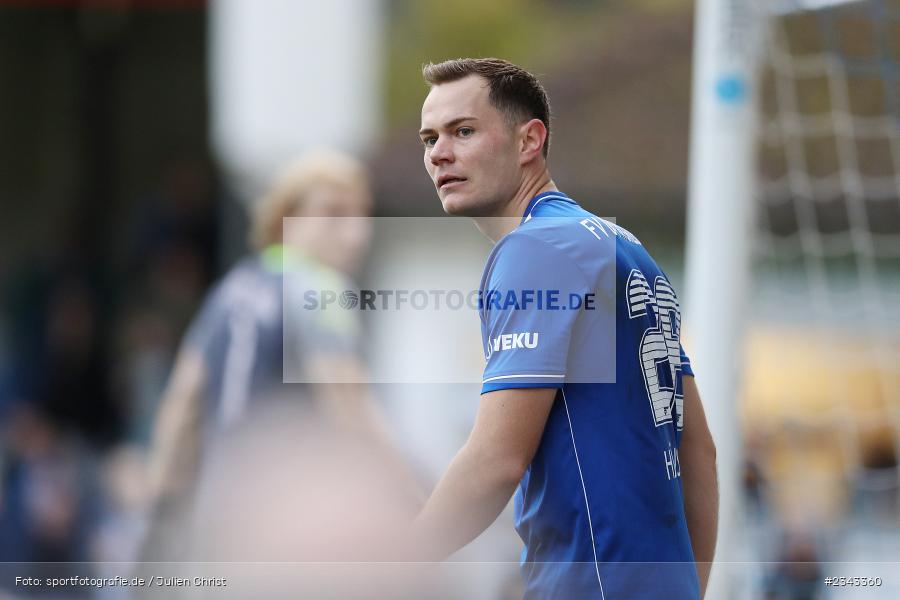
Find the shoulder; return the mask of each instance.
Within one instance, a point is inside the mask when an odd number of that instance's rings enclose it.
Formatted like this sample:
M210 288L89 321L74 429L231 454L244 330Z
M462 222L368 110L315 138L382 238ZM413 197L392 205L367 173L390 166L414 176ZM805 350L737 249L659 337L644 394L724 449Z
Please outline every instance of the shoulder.
M206 328L223 327L232 314L249 315L262 321L268 322L278 319L281 304L282 290L280 275L269 272L262 265L258 256L253 255L244 258L231 267L219 281L215 283L205 298L194 320L199 327Z
M497 244L495 248L495 254L511 255L516 256L525 253L553 254L559 251L556 243L556 237L545 226L541 226L537 223L532 227L530 223L522 226L503 237Z
M551 233L547 228L523 226L508 234L497 243L492 253L490 262L495 266L507 267L516 271L541 269L548 264L571 260L558 240L558 236Z
M266 304L271 303L271 298L277 291L280 296L281 275L268 271L263 265L259 256L253 255L244 258L233 267L222 281L220 291L223 301L232 306Z
M352 279L343 273L305 255L298 254L293 256L288 267L284 270L284 280L286 285L300 285L307 288L332 291L339 294L345 291L355 289L355 285Z
M542 287L581 289L588 286L588 277L574 255L544 230L523 227L512 232L497 243L486 265L481 287L488 289L512 289Z
M564 217L538 217L528 221L505 237L497 244L489 262L489 267L522 270L570 269L578 271L589 281L595 280L616 262L617 239L625 239L639 243L629 232L609 222L583 211L576 215L568 215Z

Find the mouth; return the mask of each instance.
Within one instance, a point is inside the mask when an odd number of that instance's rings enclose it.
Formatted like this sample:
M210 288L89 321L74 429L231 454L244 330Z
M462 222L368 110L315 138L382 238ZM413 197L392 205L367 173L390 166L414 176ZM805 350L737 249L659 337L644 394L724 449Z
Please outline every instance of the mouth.
M467 178L450 175L442 175L437 179L438 189L441 190L445 190L461 184L468 180Z

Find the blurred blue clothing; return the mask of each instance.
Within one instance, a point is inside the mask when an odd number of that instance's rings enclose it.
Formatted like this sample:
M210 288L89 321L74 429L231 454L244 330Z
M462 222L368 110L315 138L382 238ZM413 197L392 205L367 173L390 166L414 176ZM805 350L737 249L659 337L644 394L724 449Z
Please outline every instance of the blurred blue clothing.
M306 363L314 356L326 353L356 354L358 350L358 332L355 319L350 312L333 305L330 312L318 309L307 311L300 300L306 291L330 290L337 293L350 288L348 280L327 267L282 246L274 246L259 254L245 258L232 268L210 293L187 333L185 345L201 354L206 369L205 406L209 424L214 429L227 429L240 420L251 402L263 398L295 396L302 400L308 393L304 386L290 383L304 381Z

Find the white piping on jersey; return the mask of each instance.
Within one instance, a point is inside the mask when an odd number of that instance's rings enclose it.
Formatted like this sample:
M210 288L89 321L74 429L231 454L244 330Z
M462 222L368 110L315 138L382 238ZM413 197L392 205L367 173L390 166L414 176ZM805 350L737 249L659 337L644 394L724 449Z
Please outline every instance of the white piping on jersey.
M252 369L255 361L258 333L256 319L250 312L235 312L230 315L228 348L224 368L224 381L221 392L219 411L220 423L225 426L233 425L243 413L247 405Z
M601 593L601 598L605 600L602 584L599 571L599 564L596 551L596 545L594 537L589 505L587 495L586 488L575 442L574 431L572 424L564 388L561 390L563 398L572 441L573 445L573 449L584 496L586 509L591 541L595 562L595 568Z
M519 374L513 375L496 376L484 379L482 382L483 384L491 381L503 379L518 378L530 377L535 378L563 378L566 376L563 374L558 375L552 374Z
M534 204L523 222L529 222L532 218L532 214L537 206L544 200L553 198L562 200L566 200L567 198L563 196L559 195L549 195L541 198Z

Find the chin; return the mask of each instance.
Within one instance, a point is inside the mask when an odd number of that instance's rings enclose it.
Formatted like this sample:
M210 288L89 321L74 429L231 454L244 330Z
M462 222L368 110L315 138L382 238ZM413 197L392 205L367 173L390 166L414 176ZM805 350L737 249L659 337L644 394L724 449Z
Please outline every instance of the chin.
M445 213L445 214L453 216L466 216L464 209L460 206L456 204L451 202L452 203L443 203L442 207Z
M451 193L450 197L441 199L443 209L446 214L454 216L473 216L477 214L476 207L470 202L466 202L464 198L459 198L452 194Z

